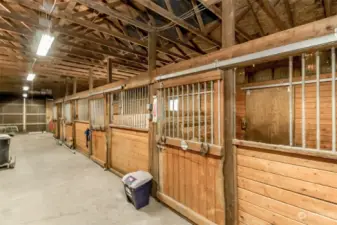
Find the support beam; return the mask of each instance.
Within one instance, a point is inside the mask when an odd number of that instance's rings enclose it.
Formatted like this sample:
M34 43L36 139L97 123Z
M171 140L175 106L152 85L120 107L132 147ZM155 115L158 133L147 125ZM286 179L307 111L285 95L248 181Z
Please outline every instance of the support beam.
M150 172L153 176L153 180L152 195L155 196L157 192L159 183L159 154L157 150L156 133L156 124L151 121L150 120L149 127L149 168ZM151 80L154 74L156 67L156 53L155 55L156 50L157 36L155 32L151 32L150 34L149 32L148 47L148 64L149 62L148 69L148 74L149 80ZM154 97L156 94L156 90L154 86L155 85L150 85L149 90L149 95L150 103L153 103Z
M91 67L89 70L89 91L92 91L93 89L93 84L94 80L93 75L93 70Z
M77 92L77 78L73 78L73 94L76 94Z
M289 0L283 0L286 10L289 22L289 25L290 23L291 27L294 27L295 25L293 15L291 10L291 6L290 5Z
M111 83L113 79L112 76L112 61L109 57L107 60L107 83Z
M225 210L225 225L235 225L237 222L237 205L236 184L235 179L236 173L235 156L236 158L235 148L232 143L234 136L234 103L235 105L234 92L235 88L234 81L234 69L223 71L223 87L225 92L224 103L223 101L224 111L224 118L223 122L226 129L223 140L224 142L224 149L225 151L223 173L224 174ZM227 21L224 23L222 23L222 47L227 48L235 45L235 7L234 0L222 0L222 21Z
M135 0L135 2L136 2L145 7L146 7L152 11L171 21L185 29L190 32L196 35L201 39L206 42L213 45L220 46L220 43L202 34L202 32L198 29L189 24L175 15L166 10L150 0Z
M331 6L332 2L331 4L331 0L324 0L324 7L325 15L326 17L330 17L332 15Z
M268 16L273 22L277 27L280 30L284 30L288 28L285 24L280 18L274 9L272 5L271 7L269 0L258 0L256 1L258 4L262 9Z

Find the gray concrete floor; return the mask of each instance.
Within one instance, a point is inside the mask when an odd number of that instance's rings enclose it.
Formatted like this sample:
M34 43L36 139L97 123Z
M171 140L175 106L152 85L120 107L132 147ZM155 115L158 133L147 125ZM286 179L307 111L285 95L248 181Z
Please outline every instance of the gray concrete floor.
M81 154L72 154L66 147L58 146L50 134L34 134L29 135L18 135L12 139L11 148L12 154L16 156L17 160L15 169L9 170L0 170L0 225L20 225L24 224L41 225L113 225L117 224L124 225L184 225L189 223L155 200L151 198L150 205L138 211L130 204L126 202L120 178L109 172L105 171L100 167Z

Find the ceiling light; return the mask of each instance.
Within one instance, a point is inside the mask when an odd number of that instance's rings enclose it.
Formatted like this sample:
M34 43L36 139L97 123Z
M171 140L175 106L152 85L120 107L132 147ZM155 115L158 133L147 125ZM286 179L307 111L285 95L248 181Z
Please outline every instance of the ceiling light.
M27 81L33 81L36 75L32 73L29 73L27 77Z
M29 87L27 86L23 86L23 90L26 91L30 90L29 89Z
M54 40L54 37L49 35L50 34L43 34L40 41L37 51L37 55L42 56L46 56Z
M23 93L22 97L23 96L25 98L27 98L27 93Z

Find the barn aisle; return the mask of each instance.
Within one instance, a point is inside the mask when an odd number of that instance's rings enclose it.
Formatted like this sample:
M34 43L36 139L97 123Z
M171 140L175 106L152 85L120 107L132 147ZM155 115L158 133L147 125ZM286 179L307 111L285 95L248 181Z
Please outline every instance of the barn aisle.
M126 225L155 225L190 224L164 206L152 199L150 205L142 210L136 211L132 205L126 202L120 178L104 170L81 154L73 154L63 146L58 146L50 134L35 134L33 135L17 135L12 141L11 146L12 154L16 155L17 161L15 170L0 170L0 217L1 225L19 225L23 224L46 225L73 225L77 224L86 225L109 225L115 224Z

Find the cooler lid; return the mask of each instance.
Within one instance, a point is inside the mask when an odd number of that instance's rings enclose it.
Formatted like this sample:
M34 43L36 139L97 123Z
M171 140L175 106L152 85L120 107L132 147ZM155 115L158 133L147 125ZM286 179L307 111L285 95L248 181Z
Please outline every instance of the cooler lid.
M125 175L122 179L123 183L130 187L134 189L136 189L144 184L148 182L153 178L151 174L145 171L136 171L138 172L133 172Z
M5 134L0 134L0 140L10 140L11 138L9 135Z

